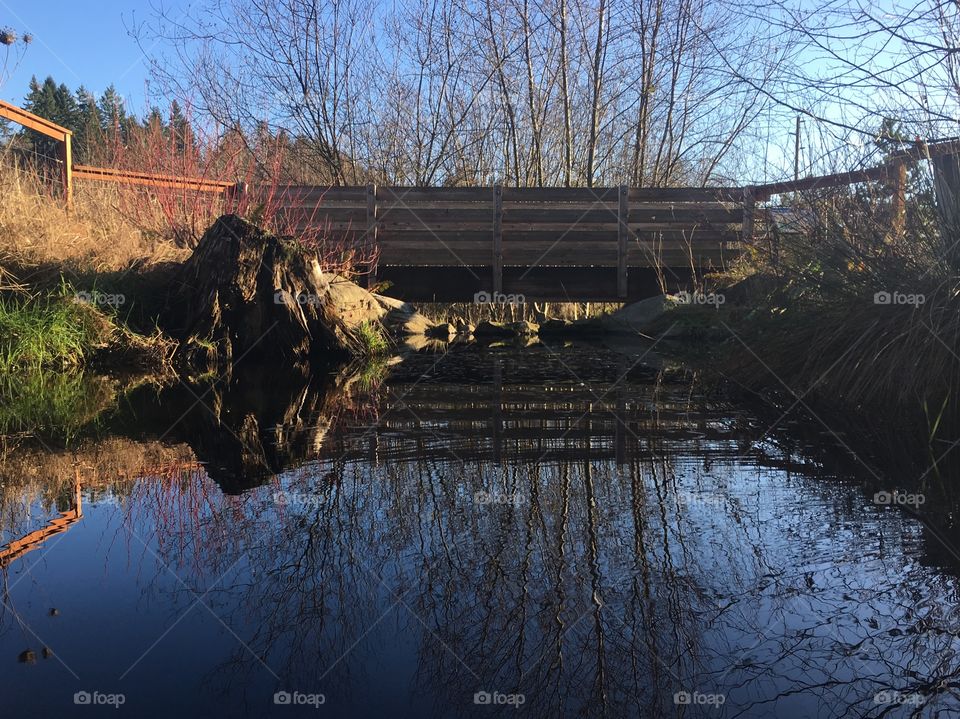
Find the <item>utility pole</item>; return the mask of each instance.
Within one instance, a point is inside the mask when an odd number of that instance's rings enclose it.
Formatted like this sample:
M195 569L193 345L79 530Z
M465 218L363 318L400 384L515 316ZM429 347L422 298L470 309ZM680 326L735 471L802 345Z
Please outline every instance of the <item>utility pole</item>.
M801 145L801 128L802 118L798 115L796 118L795 133L795 147L794 170L794 181L799 180L799 164Z

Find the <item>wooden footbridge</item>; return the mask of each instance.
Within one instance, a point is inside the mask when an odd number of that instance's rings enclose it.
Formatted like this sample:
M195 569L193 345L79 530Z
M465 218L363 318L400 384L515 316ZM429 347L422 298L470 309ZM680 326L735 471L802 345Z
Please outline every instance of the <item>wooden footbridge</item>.
M777 256L774 241L765 230L766 212L756 204L780 193L879 181L892 185L895 225L902 226L907 161L960 153L960 142L911 148L878 167L795 181L742 187L611 188L405 187L374 186L326 187L292 185L257 187L228 181L160 175L72 164L71 131L0 100L0 115L62 143L58 161L68 204L74 180L96 180L224 195L224 211L267 205L281 227L322 236L337 248L354 250L366 259L355 268L372 285L388 286L386 293L414 301L472 301L479 292L493 299L522 296L526 300L626 301L688 286L697 275L727 266L748 246Z
M285 222L296 229L323 228L326 235L360 248L375 259L365 268L367 283L387 282L405 299L424 301L471 301L476 293L523 295L526 299L613 301L647 296L658 291L660 280L674 286L690 281L691 272L723 267L739 254L745 214L744 192L739 188L516 188L507 186L448 188L370 186L327 188L289 185L276 194Z

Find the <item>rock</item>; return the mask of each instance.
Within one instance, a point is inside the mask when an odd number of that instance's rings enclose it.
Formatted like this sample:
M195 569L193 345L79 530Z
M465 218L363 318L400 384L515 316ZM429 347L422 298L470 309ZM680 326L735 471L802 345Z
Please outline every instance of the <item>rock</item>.
M36 664L36 653L32 650L28 649L18 654L18 662L28 664Z
M536 336L539 331L539 326L529 321L523 320L511 323L507 327L516 335L520 337L527 337Z
M377 296L344 277L334 274L325 274L327 295L326 300L336 309L338 318L348 329L352 330L364 323L380 323L390 311Z
M425 333L427 337L445 341L447 341L457 333L453 325L449 323L442 323L430 327Z
M382 325L395 335L404 336L423 335L429 331L433 324L429 319L417 311L413 305L402 300L381 295L374 295L375 298L388 313L381 320Z
M407 318L396 328L395 332L403 336L424 336L429 331L433 324L430 320L419 312L416 312Z
M591 321L607 332L627 332L634 333L642 331L658 319L674 305L676 301L664 295L660 295L630 304L608 315L603 316Z
M551 318L544 321L539 325L539 330L538 334L541 336L558 335L564 334L568 328L572 326L572 322L564 319Z
M475 326L471 323L462 319L458 319L454 324L458 336L466 337L474 334Z
M370 344L362 341L372 324L378 326L397 307L338 274L323 271L315 253L303 249L292 242L278 238L235 215L223 215L204 234L190 258L183 265L164 322L172 334L185 341L178 355L188 363L199 358L225 365L246 354L295 362L313 357L344 358L370 352Z
M515 336L516 332L510 327L501 322L483 321L476 326L472 334L478 338L509 338Z
M388 311L397 311L403 313L412 314L417 311L414 306L400 299L377 294L372 294L376 301Z
M608 332L599 323L597 319L585 319L574 321L555 319L546 322L540 326L539 335L546 338L555 338L598 337Z

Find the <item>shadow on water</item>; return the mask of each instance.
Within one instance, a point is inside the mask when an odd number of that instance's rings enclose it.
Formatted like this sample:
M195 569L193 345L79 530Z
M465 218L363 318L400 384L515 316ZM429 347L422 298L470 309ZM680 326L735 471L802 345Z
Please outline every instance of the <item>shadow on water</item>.
M524 350L469 350L417 355L395 367L358 374L353 368L311 374L288 368L246 366L224 382L133 391L70 453L33 449L25 462L48 467L26 482L7 470L0 496L0 530L5 541L19 541L42 526L49 536L5 563L0 623L0 657L10 658L3 694L12 715L88 715L73 695L124 697L118 716L469 716L752 717L953 715L960 707L954 688L960 677L957 560L909 508L877 503L847 457L826 442L778 427L751 407L729 401L695 371L651 357L640 363L614 351L538 348ZM60 516L74 519L64 531L47 530Z

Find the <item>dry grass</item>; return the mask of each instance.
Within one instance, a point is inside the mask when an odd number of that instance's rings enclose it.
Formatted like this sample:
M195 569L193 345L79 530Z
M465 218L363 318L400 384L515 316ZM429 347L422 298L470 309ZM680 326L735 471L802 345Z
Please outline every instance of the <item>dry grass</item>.
M473 324L483 321L511 322L523 320L541 322L547 318L574 320L592 318L611 313L622 307L622 303L588 302L531 302L522 304L450 303L425 303L418 306L419 310L433 322L455 322L460 319Z
M45 265L57 265L82 272L101 272L121 270L131 266L183 259L190 252L176 246L163 230L165 223L160 207L152 208L149 196L139 191L136 198L130 197L131 189L105 183L76 181L74 207L68 212L63 204L36 174L6 158L0 176L0 263L10 268L27 268ZM133 201L143 209L136 221L123 209ZM17 282L7 274L0 274L0 285L11 286Z
M876 418L903 418L903 410L935 415L955 401L956 388L960 385L960 298L953 233L944 233L937 225L931 197L920 187L910 196L905 234L892 236L889 197L882 193L831 191L795 198L793 202L813 220L810 232L782 239L777 265L760 264L759 269L773 289L757 301L739 330L744 343L735 342L730 370L750 383L782 388L779 379L800 394L808 391ZM878 293L900 296L900 303L877 301Z

